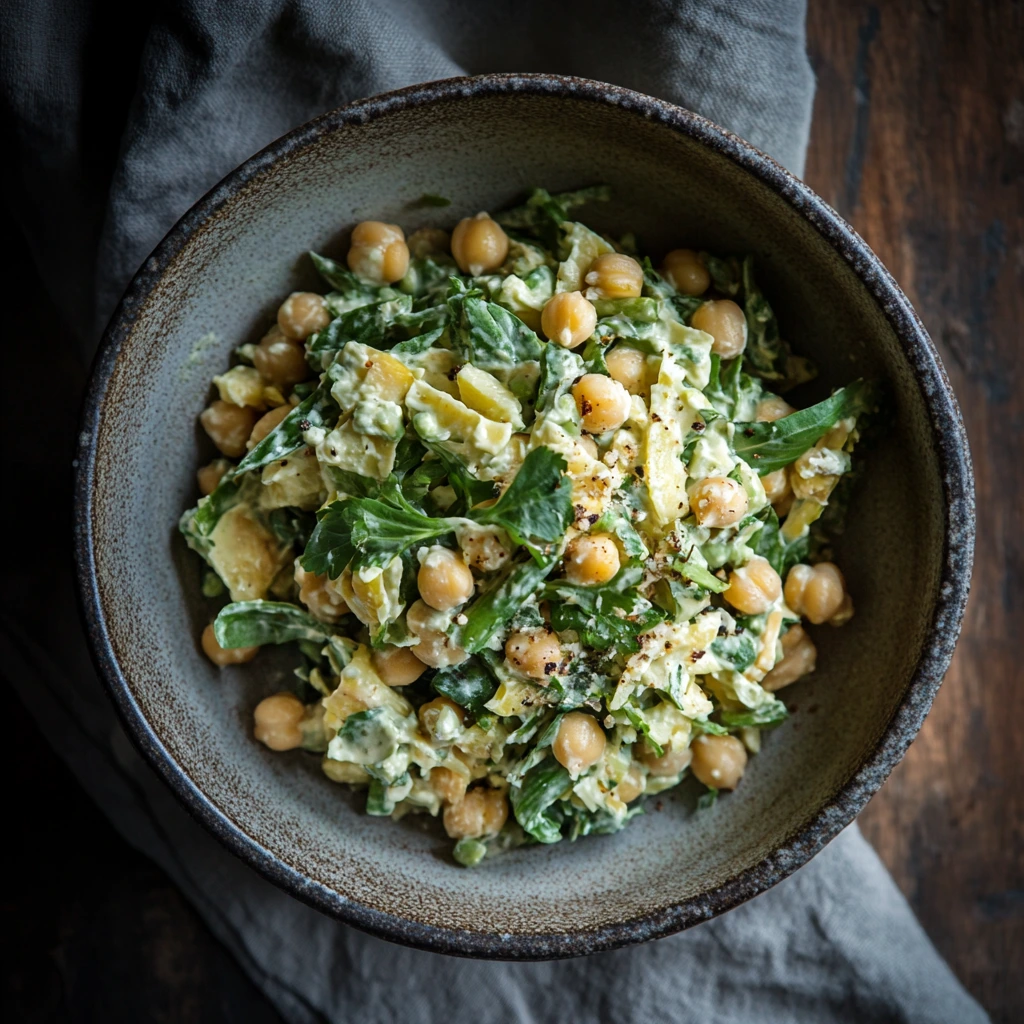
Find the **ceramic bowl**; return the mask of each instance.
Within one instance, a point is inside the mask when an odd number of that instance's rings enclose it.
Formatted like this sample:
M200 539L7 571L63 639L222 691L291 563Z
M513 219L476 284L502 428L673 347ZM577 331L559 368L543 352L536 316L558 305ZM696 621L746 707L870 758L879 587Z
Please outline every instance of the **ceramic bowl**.
M442 952L494 958L548 958L588 953L669 934L716 915L768 888L803 864L855 817L903 755L921 724L951 658L968 590L973 540L973 481L961 417L935 349L902 291L857 234L809 189L744 141L686 110L629 91L593 82L550 76L489 76L428 84L353 104L304 125L243 164L182 218L135 277L109 327L94 369L82 429L77 486L77 555L85 613L95 655L130 735L188 808L238 856L295 896L375 935ZM469 871L452 863L440 826L431 819L380 820L361 813L362 798L323 778L314 755L272 753L251 738L251 708L289 675L288 657L265 654L252 665L217 672L196 642L210 612L200 593L200 564L176 535L178 514L196 500L194 469L209 455L196 420L234 346L259 337L289 291L316 284L305 250L344 254L347 230L366 217L401 223L408 230L507 205L533 184L559 190L600 182L614 186L614 201L585 211L590 224L615 236L631 229L655 256L677 245L756 256L758 278L796 350L814 357L822 371L813 398L860 375L886 381L890 400L884 438L872 452L837 552L857 604L857 616L843 629L818 628L819 669L784 694L795 713L767 739L739 789L710 811L694 813L692 793L666 794L618 835L521 849ZM415 201L427 192L451 197L447 209L423 208Z

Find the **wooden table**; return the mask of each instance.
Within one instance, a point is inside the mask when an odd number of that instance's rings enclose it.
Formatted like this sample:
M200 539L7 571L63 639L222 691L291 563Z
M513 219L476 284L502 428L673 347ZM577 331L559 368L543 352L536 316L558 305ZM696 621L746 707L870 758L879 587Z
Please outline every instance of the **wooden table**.
M921 735L860 820L939 949L996 1021L1024 1021L1024 663L1013 649L1024 637L1024 389L1020 374L1024 293L1024 5L1012 2L893 0L874 5L850 0L811 0L807 36L819 84L806 180L854 224L903 284L933 334L959 395L973 448L978 484L979 543L973 595L956 659ZM82 792L15 700L8 693L2 759L8 821L20 823L17 872L8 872L3 898L1 1017L19 1021L269 1022L279 1019L162 873L122 841ZM38 374L29 341L67 335L21 260L4 285L8 358ZM39 424L32 392L6 395L3 416L20 425L33 419L35 448L69 464L76 412L74 395L49 394L45 422ZM70 535L60 481L48 505L54 549L19 548L5 556L13 574L45 571L45 557L70 557L59 538ZM47 379L52 390L76 372L47 353ZM26 452L23 469L37 476L37 454ZM3 248L16 244L9 225L0 223Z
M892 0L880 3L811 0L807 36L818 83L806 181L852 223L895 275L921 315L940 352L960 402L972 448L977 484L978 544L971 600L954 662L919 738L859 820L932 938L963 982L997 1020L1024 1021L1024 660L1015 647L1024 640L1024 292L1024 4L1011 2Z

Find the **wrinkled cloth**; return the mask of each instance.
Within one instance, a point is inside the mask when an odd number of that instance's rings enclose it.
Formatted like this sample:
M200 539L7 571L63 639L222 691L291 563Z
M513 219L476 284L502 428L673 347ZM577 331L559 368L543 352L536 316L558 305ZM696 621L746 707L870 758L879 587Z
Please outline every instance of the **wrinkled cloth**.
M567 72L632 87L689 107L732 129L800 174L808 135L814 80L805 54L803 0L553 3L381 0L240 3L235 0L175 0L153 7L9 0L0 9L0 93L7 130L5 196L58 307L88 357L130 276L182 213L236 164L307 118L362 96L441 77L489 71ZM63 554L35 573L5 579L0 616L0 665L60 756L127 840L150 856L170 875L255 982L289 1021L434 1022L696 1021L745 1022L893 1021L970 1024L987 1019L937 954L874 852L853 825L804 868L772 890L714 921L658 942L572 961L516 965L463 960L393 946L326 918L264 881L197 825L130 745L94 672L76 614L71 569ZM70 438L47 436L44 422L35 443L70 450ZM44 495L52 508L68 500L60 480ZM75 377L63 390L77 394L85 382Z

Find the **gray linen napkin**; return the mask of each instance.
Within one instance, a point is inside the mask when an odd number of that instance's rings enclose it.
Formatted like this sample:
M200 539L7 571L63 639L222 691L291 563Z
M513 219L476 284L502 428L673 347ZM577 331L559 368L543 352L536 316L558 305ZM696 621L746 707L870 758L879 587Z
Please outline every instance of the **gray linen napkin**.
M341 6L320 0L250 4L226 0L174 0L154 11L59 0L9 0L0 10L0 91L10 132L5 169L12 206L56 301L88 354L132 273L183 211L238 162L308 117L361 96L449 75L503 70L564 72L615 82L689 106L740 133L800 174L808 133L814 81L804 52L803 1L675 2L555 4L532 0L351 1ZM279 891L229 854L190 818L129 744L97 680L78 624L70 569L63 559L28 578L6 578L0 621L0 664L53 745L123 835L165 868L253 979L291 1021L529 1022L636 1021L842 1021L973 1022L987 1019L935 952L884 868L854 825L790 880L723 917L660 942L574 961L537 964L497 964L455 959L391 946L322 916ZM117 32L116 61L111 61L109 32Z

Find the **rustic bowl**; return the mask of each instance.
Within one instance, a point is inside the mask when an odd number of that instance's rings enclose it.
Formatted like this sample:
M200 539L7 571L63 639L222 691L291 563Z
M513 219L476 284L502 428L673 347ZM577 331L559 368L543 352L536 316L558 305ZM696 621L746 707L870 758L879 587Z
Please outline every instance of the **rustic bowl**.
M973 547L973 488L968 447L958 408L933 345L902 291L857 234L813 192L747 143L691 112L624 89L563 77L499 75L432 83L356 103L304 125L243 164L182 218L135 277L111 323L94 368L82 428L77 485L77 557L85 614L95 655L130 735L188 808L231 849L268 878L324 912L385 938L447 953L499 958L549 958L589 953L669 934L714 916L770 887L807 861L855 817L905 752L927 712L951 657L968 591ZM857 602L857 615L845 629L818 629L819 670L784 694L796 713L769 737L740 788L709 812L694 813L691 795L666 795L619 835L518 850L471 871L455 866L436 822L408 819L399 824L362 815L361 798L326 780L312 755L271 753L251 738L250 708L288 674L288 659L265 654L252 665L217 672L196 644L210 611L199 592L200 566L177 537L176 520L195 497L194 470L205 453L195 421L233 347L263 333L283 295L316 282L303 252L343 253L346 230L365 217L401 222L407 230L506 205L535 183L556 190L598 182L614 186L614 202L585 211L591 224L615 234L634 229L646 250L658 254L675 245L755 255L760 282L777 309L785 336L820 365L819 392L862 375L886 381L890 400L885 437L871 455L837 554ZM443 211L415 203L426 192L452 198Z

